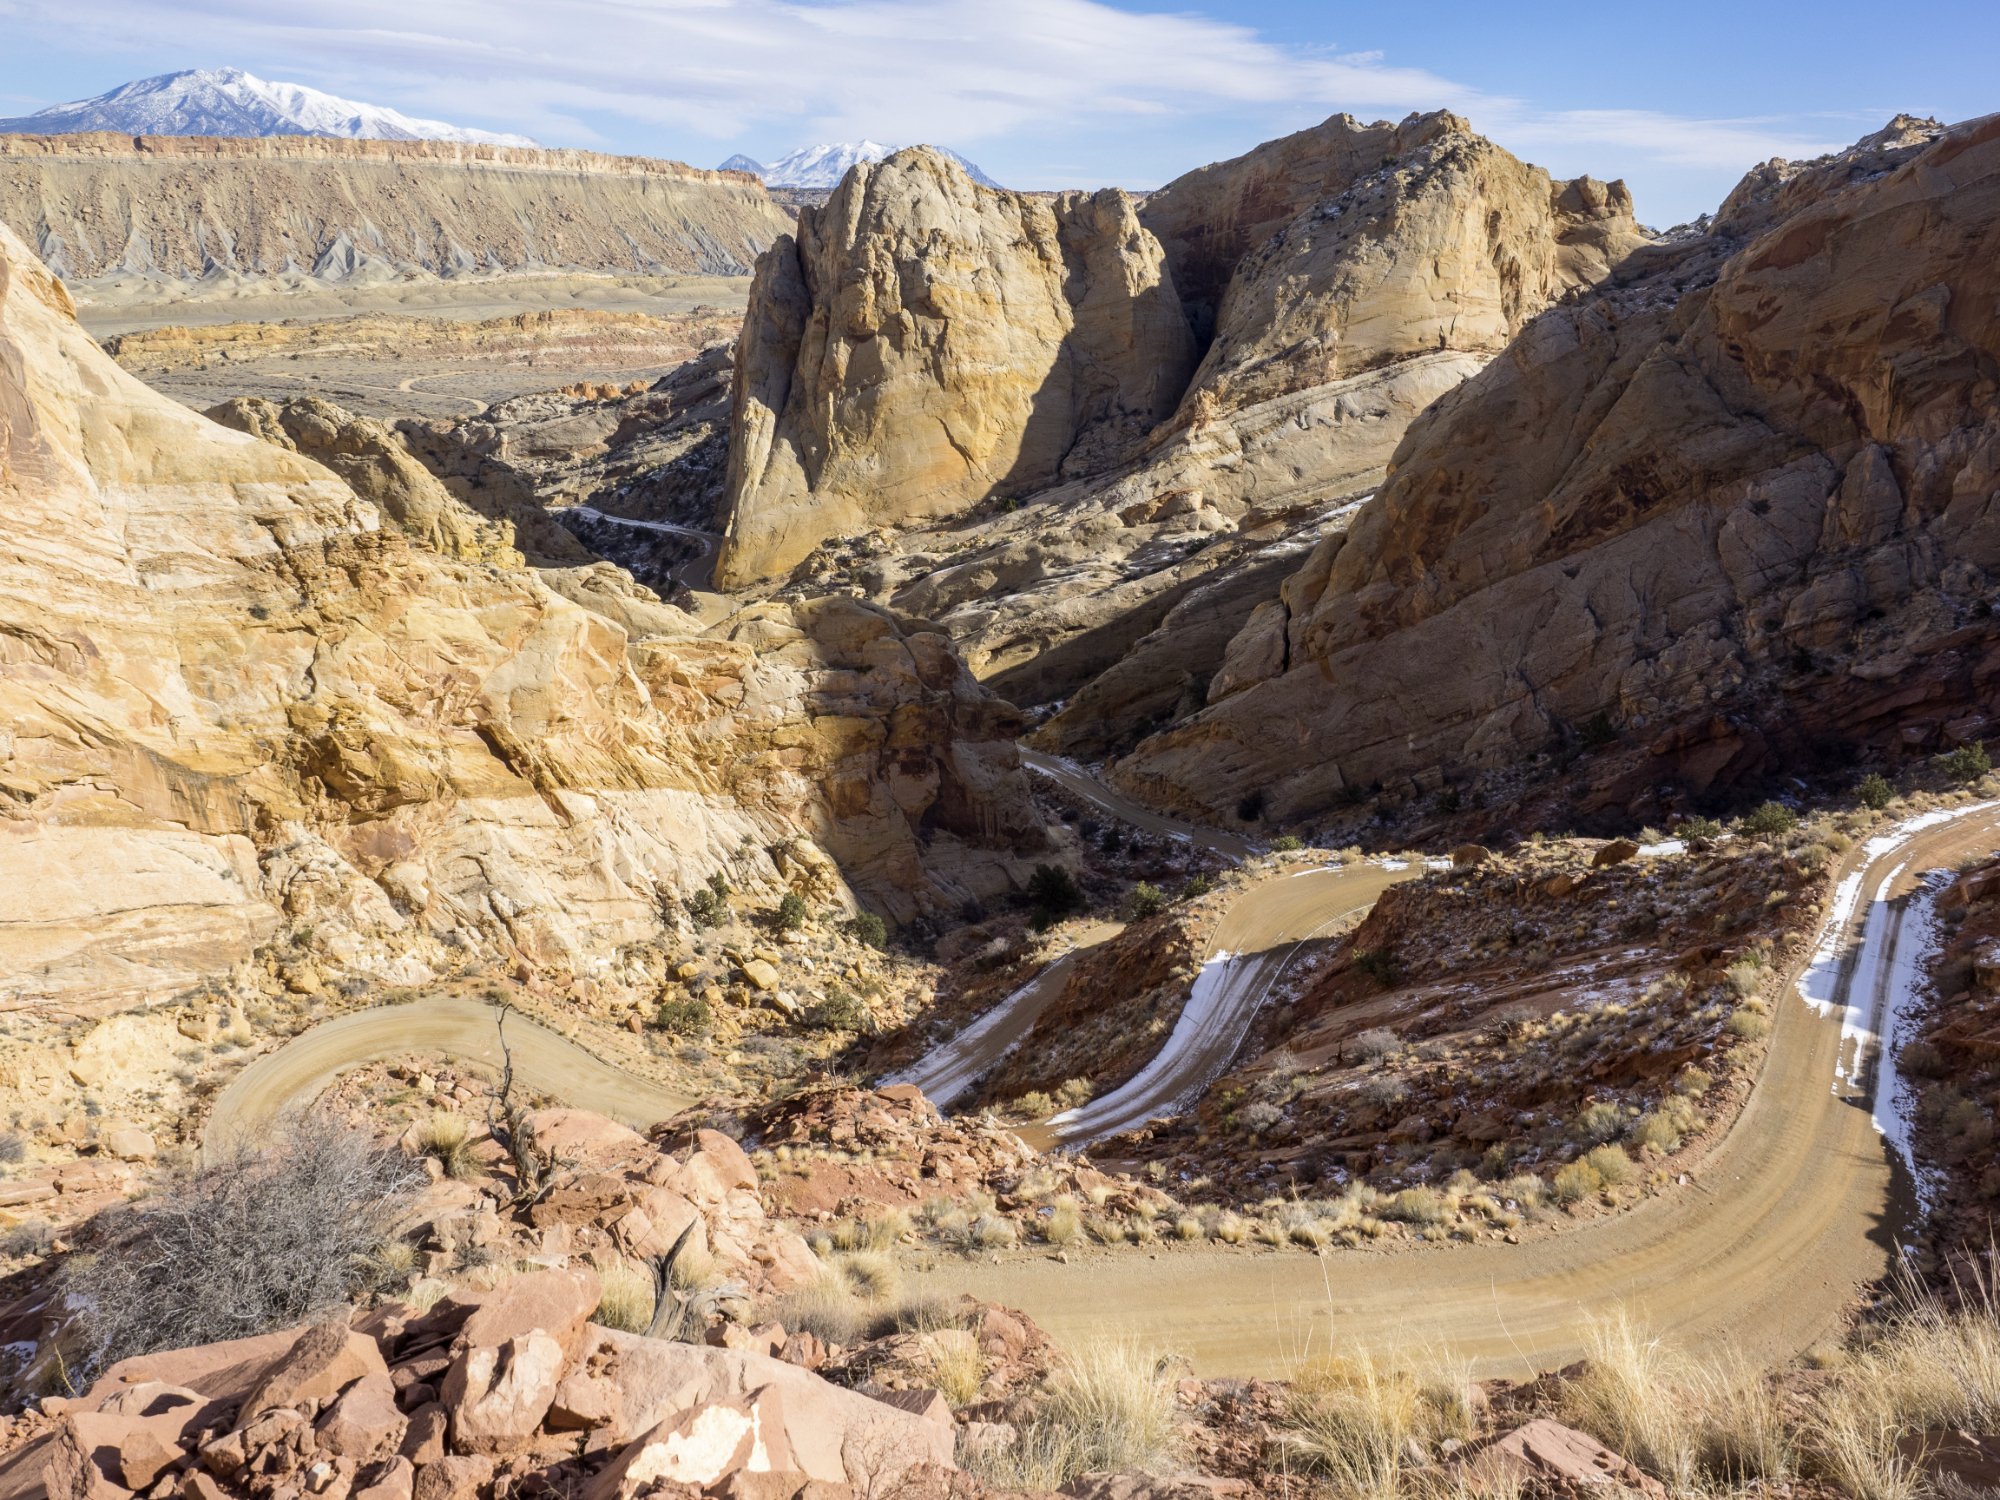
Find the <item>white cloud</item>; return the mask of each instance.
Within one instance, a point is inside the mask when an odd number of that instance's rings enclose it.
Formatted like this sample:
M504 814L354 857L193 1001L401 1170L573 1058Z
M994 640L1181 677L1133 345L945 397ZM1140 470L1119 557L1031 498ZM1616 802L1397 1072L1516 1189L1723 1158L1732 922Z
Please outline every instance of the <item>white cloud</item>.
M1442 107L1456 109L1500 142L1562 170L1641 176L1647 166L1730 174L1772 155L1814 155L1832 146L1773 120L1698 119L1632 109L1546 109L1521 99L1485 94L1423 69L1391 65L1379 53L1276 46L1249 27L1192 13L1136 14L1090 0L538 0L347 0L327 6L272 5L260 0L0 0L0 31L75 52L186 59L186 65L236 63L417 112L526 131L558 143L603 144L584 116L711 140L938 139L963 148L1035 138L1070 160L1091 131L1138 130L1149 120L1196 140L1201 119L1288 118L1346 110L1368 118ZM1119 161L1098 164L1099 180L1119 180Z

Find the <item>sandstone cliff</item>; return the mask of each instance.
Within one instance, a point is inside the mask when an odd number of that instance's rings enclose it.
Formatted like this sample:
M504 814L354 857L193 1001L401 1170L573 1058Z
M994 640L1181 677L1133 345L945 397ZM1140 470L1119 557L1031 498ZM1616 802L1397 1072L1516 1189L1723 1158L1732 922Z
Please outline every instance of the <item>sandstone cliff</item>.
M1977 737L1993 712L2000 648L1990 611L2000 540L1992 505L2000 469L2000 277L2000 118L1943 131L1905 119L1836 159L1758 169L1704 232L1637 253L1596 293L1545 312L1479 375L1424 414L1396 452L1391 478L1345 534L1328 536L1235 641L1205 713L1141 746L1120 768L1124 783L1163 802L1214 812L1259 788L1279 816L1324 811L1348 790L1386 781L1427 785L1517 763L1593 722L1618 737L1617 766L1596 800L1648 812L1766 774L1849 760L1857 745L1932 748L1943 738Z
M106 1007L171 994L231 968L287 923L315 923L322 947L359 977L409 984L478 956L549 972L589 972L622 946L656 941L680 893L719 868L750 890L806 881L816 899L850 899L812 840L842 859L854 889L897 917L1005 887L1013 852L1041 839L1013 752L1014 714L975 686L942 637L850 600L756 610L706 630L603 565L541 574L454 559L408 539L330 470L289 449L223 428L146 389L117 368L77 327L66 291L9 232L0 231L0 785L0 1002Z
M0 221L34 246L50 267L73 284L139 278L192 281L203 277L312 278L335 282L561 269L593 272L742 274L789 225L789 217L748 174L711 172L644 158L434 142L352 141L302 137L220 139L89 135L0 135Z
M975 189L945 164L908 153L848 181L820 217L805 216L797 251L778 248L759 271L739 362L728 499L732 535L722 579L738 584L781 575L822 542L795 578L802 588L853 588L946 626L981 677L1020 703L1072 700L1041 733L1051 749L1096 757L1127 748L1145 728L1199 705L1231 639L1301 545L1344 523L1418 413L1476 371L1544 306L1600 278L1641 240L1622 184L1556 182L1440 114L1365 127L1344 116L1171 183L1133 215L1115 195L1037 203ZM1047 221L1076 225L1087 210L1096 272L1056 283ZM1124 396L1081 409L1124 411L1120 421L1081 426L1065 364L1123 382Z

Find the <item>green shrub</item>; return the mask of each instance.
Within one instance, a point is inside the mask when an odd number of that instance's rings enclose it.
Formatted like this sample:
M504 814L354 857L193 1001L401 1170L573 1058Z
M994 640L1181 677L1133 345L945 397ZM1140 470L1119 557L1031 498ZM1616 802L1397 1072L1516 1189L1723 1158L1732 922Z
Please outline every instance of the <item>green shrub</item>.
M1192 900L1207 895L1213 888L1213 883L1210 877L1204 874L1197 874L1189 878L1183 886L1181 893L1182 899Z
M1761 836L1771 836L1786 833L1796 826L1798 820L1795 813L1781 803L1774 801L1767 801L1742 818L1740 826L1745 833Z
M1965 784L1979 780L1991 770L1991 760L1983 742L1976 741L1936 757L1935 764L1946 777L1956 784Z
M1057 1112L1055 1102L1047 1092L1036 1090L1023 1095L1013 1101L1012 1112L1026 1119L1041 1120Z
M1357 952L1354 959L1355 967L1384 988L1391 988L1398 982L1399 971L1392 953L1387 950L1379 949Z
M796 892L787 892L780 901L775 914L775 925L782 931L794 931L802 927L807 919L808 909L804 898Z
M1157 915L1166 905L1166 896L1158 887L1147 881L1141 881L1133 889L1128 898L1127 907L1131 921L1140 921Z
M688 1037L706 1035L711 1028L713 1021L712 1011L707 1001L698 995L682 995L663 999L658 1006L655 1017L655 1026L674 1035Z
M874 1024L872 1015L860 999L839 986L831 986L824 999L806 1011L805 1020L809 1026L821 1031L865 1033L872 1032Z
M883 918L871 912L862 911L847 923L849 934L858 941L879 950L887 948L887 928Z
M1281 854L1286 853L1296 852L1303 848L1303 842L1299 837L1287 834L1273 840L1270 847L1272 852Z
M1888 781L1878 773L1872 772L1857 785L1856 796L1866 808L1879 811L1885 809L1894 796L1893 789Z
M1034 869L1028 882L1027 895L1035 916L1036 925L1044 928L1083 909L1085 902L1084 894L1069 870L1061 866L1039 863Z
M1720 838L1722 831L1721 825L1713 818L1696 817L1682 822L1677 831L1682 840L1691 848L1701 850L1711 846Z
M719 871L710 876L705 886L684 900L683 905L698 927L704 928L722 925L731 918L728 903L731 888L725 876Z

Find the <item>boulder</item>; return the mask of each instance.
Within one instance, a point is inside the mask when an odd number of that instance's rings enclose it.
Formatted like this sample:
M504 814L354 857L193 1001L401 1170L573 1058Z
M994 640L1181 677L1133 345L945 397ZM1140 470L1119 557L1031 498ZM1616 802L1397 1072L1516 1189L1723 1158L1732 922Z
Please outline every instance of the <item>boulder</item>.
M813 1476L796 1470L785 1437L787 1428L778 1392L768 1386L741 1396L705 1402L663 1419L630 1445L584 1490L584 1500L634 1500L655 1485L674 1484L710 1489L736 1474L800 1474L792 1493Z
M449 1413L452 1444L462 1454L487 1455L505 1454L530 1444L550 1411L567 1357L562 1342L537 1328L511 1337L497 1344L473 1344L456 1357L441 1387L440 1402Z
M588 1110L558 1107L534 1111L525 1118L530 1140L545 1157L592 1164L626 1154L643 1145L643 1138L630 1128Z
M458 1339L462 1347L492 1349L533 1332L551 1337L565 1356L575 1351L585 1324L601 1299L601 1287L595 1274L586 1265L532 1272L511 1279L486 1298L465 1322Z
M306 1329L270 1366L245 1398L238 1414L239 1428L266 1410L328 1401L351 1384L371 1374L387 1377L387 1367L376 1341L349 1328L344 1311Z
M110 1130L104 1138L104 1149L117 1160L132 1162L151 1162L157 1155L157 1145L151 1133L135 1127L121 1127Z
M1537 1418L1503 1435L1490 1438L1454 1458L1454 1465L1467 1491L1473 1495L1504 1496L1531 1492L1575 1500L1612 1493L1640 1494L1650 1500L1665 1500L1666 1490L1661 1484L1588 1435L1548 1418Z
M1637 857L1640 845L1630 839L1617 839L1604 844L1594 852L1591 861L1591 868L1604 868L1618 865Z
M405 1437L409 1422L397 1404L395 1387L388 1374L367 1375L344 1391L322 1415L317 1425L319 1447L330 1454L360 1462L370 1461L396 1449Z

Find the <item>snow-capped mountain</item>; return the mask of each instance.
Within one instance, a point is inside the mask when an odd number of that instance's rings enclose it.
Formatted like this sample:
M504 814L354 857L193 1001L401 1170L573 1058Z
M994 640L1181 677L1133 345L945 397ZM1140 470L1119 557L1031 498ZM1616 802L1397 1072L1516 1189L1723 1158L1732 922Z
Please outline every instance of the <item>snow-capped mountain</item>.
M528 147L538 144L529 137L483 131L407 116L393 109L343 99L299 84L265 81L237 68L182 71L128 83L94 98L53 106L28 116L0 120L0 132L53 134L98 131L133 134L251 137L298 135L391 140L435 140Z
M762 178L769 187L800 189L830 189L836 186L851 167L860 162L879 162L899 149L866 139L859 142L822 144L795 150L766 165L739 154L721 164L724 169L751 171ZM934 148L961 165L976 182L993 187L999 186L969 159L945 147Z

